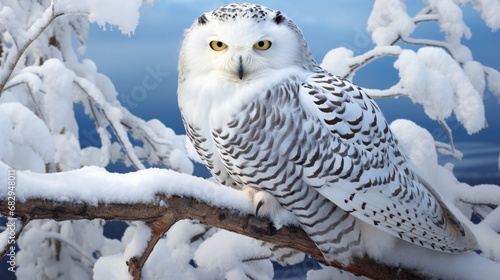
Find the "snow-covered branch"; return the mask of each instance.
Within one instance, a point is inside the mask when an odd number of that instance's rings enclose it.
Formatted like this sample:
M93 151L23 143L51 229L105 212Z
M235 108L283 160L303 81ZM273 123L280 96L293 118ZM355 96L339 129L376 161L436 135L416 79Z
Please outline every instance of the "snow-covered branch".
M205 180L167 170L151 169L128 174L111 174L102 169L91 167L80 170L55 174L38 174L26 172L17 172L18 184L16 188L17 200L15 215L27 220L50 219L59 221L87 219L121 220L126 221L144 221L151 229L153 236L148 244L138 256L134 256L129 260L130 272L139 280L142 266L158 241L176 221L186 219L197 220L203 223L279 245L299 250L306 253L322 262L326 263L321 253L310 239L301 229L291 226L275 229L269 220L252 216L253 210L249 199L244 192L218 185ZM396 275L403 279L422 279L421 275L410 270L383 265L364 257L346 265L336 262L329 264L336 267L375 279L384 279ZM61 239L93 262L94 258L86 253L74 242L59 234L53 233L44 233L41 238L54 238ZM9 215L9 211L5 189L3 185L0 194L0 214Z
M66 221L102 219L107 220L144 221L152 237L146 237L141 233L126 245L123 264L128 260L130 272L138 279L144 265L165 233L179 221L186 219L195 220L208 225L304 252L324 263L323 256L303 231L293 226L286 226L276 230L269 220L253 216L254 210L249 198L245 192L222 186L204 179L163 169L148 169L126 174L114 174L97 167L86 167L79 170L48 174L42 174L20 171L16 172L16 201L15 216L32 223L40 219L50 219L58 221ZM491 228L499 226L494 219L500 211L496 210L488 212L482 224L468 226L479 236L489 235L489 240L479 239L482 248L492 248L491 252L485 252L485 258L473 253L457 255L430 252L420 248L416 251L404 244L392 250L390 254L397 255L425 254L428 259L413 266L414 258L410 258L406 261L385 257L377 261L368 258L356 259L348 265L336 262L329 264L335 267L374 279L387 279L397 275L401 279L424 279L417 273L426 273L424 267L429 268L430 275L440 275L442 279L454 278L458 274L482 273L466 266L457 272L439 271L439 262L445 261L456 269L468 261L484 267L484 276L499 266L486 258L496 259L496 249L491 247L491 241L499 238ZM479 191L462 183L458 192L458 196L450 198L461 204L465 201L471 205L476 206L486 203L494 208L500 203L500 193L497 186L479 186ZM10 216L7 199L7 186L5 181L0 181L0 214ZM444 169L433 166L428 167L441 173L436 175L445 180L450 174ZM264 252L257 252L253 255L244 256L241 260L259 258ZM0 172L7 172L8 166L0 165ZM95 263L103 262L109 257L104 255ZM193 235L203 234L203 230ZM434 257L436 264L432 265ZM406 135L413 137L410 132Z

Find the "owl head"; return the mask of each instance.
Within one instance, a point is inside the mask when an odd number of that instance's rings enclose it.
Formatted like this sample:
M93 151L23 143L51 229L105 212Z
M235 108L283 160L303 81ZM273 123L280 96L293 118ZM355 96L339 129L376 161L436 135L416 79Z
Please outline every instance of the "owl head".
M312 68L315 63L301 32L291 19L279 11L275 11L260 5L245 3L227 5L201 15L186 32L180 54L179 67L179 79L202 77L207 78L222 79L234 83L243 83L256 80L275 71L282 71L288 68Z

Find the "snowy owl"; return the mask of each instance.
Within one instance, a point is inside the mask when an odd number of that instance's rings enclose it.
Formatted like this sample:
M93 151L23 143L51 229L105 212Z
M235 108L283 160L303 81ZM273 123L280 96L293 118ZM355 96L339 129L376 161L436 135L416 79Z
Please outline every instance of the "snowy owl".
M246 3L227 5L201 15L186 32L180 53L179 70L178 101L187 134L200 157L214 176L221 184L248 190L258 214L272 217L284 211L292 214L329 261L359 249L365 223L417 245L445 252L458 252L476 248L476 240L468 228L459 222L444 203L440 196L413 165L396 139L375 102L359 87L322 69L314 60L300 30L291 19L279 11L275 11L260 5Z

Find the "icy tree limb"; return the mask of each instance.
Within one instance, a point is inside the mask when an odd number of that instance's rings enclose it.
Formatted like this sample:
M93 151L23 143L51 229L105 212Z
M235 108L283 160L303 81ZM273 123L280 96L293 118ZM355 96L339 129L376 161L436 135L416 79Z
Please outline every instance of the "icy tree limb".
M171 226L176 222L183 219L189 219L198 220L203 223L268 242L293 248L306 253L323 263L328 264L321 253L305 233L301 229L294 227L284 227L278 230L274 229L270 221L266 219L256 217L250 214L243 215L231 210L214 206L191 197L172 196L168 197L162 194L156 194L156 202L150 203L98 203L94 205L84 202L72 202L42 198L30 199L16 204L16 215L25 219L52 219L57 221L87 219L96 219L134 221L140 220L146 222L152 230L153 235L143 254L139 259L133 258L128 261L129 270L135 279L140 279L140 274L142 267L153 249L156 243ZM410 269L391 267L378 263L368 258L355 259L350 265L343 265L338 262L334 262L329 265L351 272L357 275L362 275L372 279L389 279L397 276L400 279L426 279L422 275ZM8 216L7 200L3 198L0 202L0 213Z

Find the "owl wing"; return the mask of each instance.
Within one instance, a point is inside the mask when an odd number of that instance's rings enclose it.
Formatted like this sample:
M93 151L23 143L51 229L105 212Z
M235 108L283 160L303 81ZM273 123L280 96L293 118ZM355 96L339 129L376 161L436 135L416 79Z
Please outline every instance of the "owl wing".
M474 249L476 245L475 238L468 228L460 223L447 207L439 195L425 179L419 174L417 169L405 155L376 104L362 89L344 80L325 72L312 75L301 85L298 95L300 103L309 116L319 122L321 129L331 136L326 142L318 138L319 147L317 151L320 164L304 164L304 181L315 188L324 196L352 215L389 233L400 238L419 245L437 250L452 252Z

